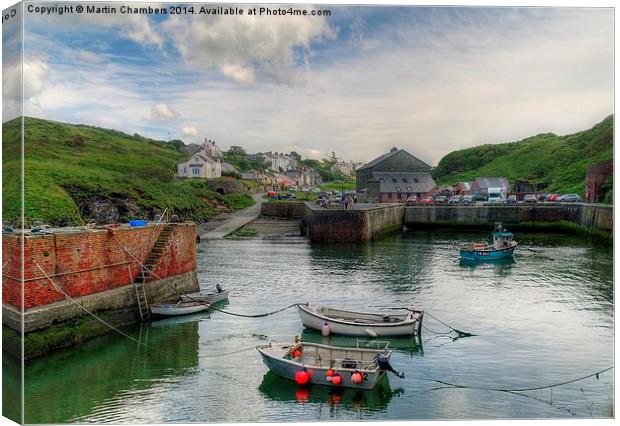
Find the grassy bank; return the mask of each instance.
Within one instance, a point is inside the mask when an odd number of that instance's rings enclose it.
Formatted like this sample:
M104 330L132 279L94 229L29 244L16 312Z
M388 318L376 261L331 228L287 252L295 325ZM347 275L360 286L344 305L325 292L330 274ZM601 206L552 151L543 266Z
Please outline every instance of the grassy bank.
M200 221L207 220L222 211L246 207L253 202L250 196L244 194L220 195L211 190L203 179L175 179L176 164L185 160L186 156L167 143L146 138L136 134L131 136L118 131L90 126L69 124L27 117L24 124L25 181L25 214L30 221L41 220L58 225L79 225L108 209L117 209L122 221L141 217L152 218L167 207L184 219ZM5 220L15 221L20 215L20 120L16 119L3 124L3 211Z
M572 193L584 195L587 166L613 159L613 116L609 116L588 130L570 135L560 136L550 133L540 134L517 142L481 145L476 147L455 151L442 158L432 173L438 184L454 184L460 181L470 181L478 177L505 177L514 185L517 180L524 181L534 185L542 185L547 192ZM606 193L605 199L609 202L613 191L613 182L611 178L606 183L604 189Z

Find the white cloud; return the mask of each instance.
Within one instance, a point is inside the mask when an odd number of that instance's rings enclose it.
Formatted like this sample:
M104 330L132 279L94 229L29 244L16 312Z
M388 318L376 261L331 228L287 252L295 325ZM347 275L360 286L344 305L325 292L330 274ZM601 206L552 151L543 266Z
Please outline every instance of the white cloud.
M217 69L225 76L237 82L248 83L260 78L278 82L294 82L295 65L296 61L294 49L309 50L311 42L332 38L336 34L323 17L277 16L270 17L245 15L235 16L212 17L207 19L203 16L193 18L172 16L162 26L188 66L206 69Z
M76 59L80 62L90 64L94 64L96 65L104 63L104 58L97 54L93 52L86 50L80 50L75 53Z
M163 103L161 103L154 106L151 111L151 118L158 120L170 120L175 119L179 117L179 113L170 106Z
M181 132L182 136L192 138L197 136L198 135L198 131L196 128L192 127L185 127L181 129Z

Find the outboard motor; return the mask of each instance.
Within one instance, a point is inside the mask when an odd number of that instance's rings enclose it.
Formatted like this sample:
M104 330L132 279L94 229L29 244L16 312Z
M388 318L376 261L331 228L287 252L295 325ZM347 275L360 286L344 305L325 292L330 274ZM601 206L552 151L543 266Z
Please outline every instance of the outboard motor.
M401 379L405 377L404 372L397 372L391 365L387 357L382 354L377 354L374 359L377 364L381 370L389 371L393 373Z

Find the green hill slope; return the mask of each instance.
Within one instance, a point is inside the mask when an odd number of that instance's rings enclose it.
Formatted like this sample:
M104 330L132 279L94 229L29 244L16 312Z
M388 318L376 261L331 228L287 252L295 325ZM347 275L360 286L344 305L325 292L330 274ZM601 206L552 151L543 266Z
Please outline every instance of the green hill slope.
M200 221L207 220L219 211L253 204L250 195L238 194L224 196L210 191L206 181L197 179L175 180L176 164L185 160L185 155L164 142L144 138L138 135L131 136L118 131L82 125L75 125L27 117L25 121L24 173L25 213L28 220L40 220L59 225L81 224L94 217L105 217L107 211L118 214L120 220L144 217L152 218L167 207L182 218ZM16 119L3 124L3 213L5 220L15 220L20 215L20 120Z
M470 181L477 177L494 177L505 176L513 185L516 179L537 184L544 184L549 192L576 193L583 195L585 188L586 169L589 165L613 158L613 116L609 116L591 129L570 135L558 136L550 133L537 135L518 142L497 144L489 144L452 152L444 157L432 173L438 184L453 184L459 181Z

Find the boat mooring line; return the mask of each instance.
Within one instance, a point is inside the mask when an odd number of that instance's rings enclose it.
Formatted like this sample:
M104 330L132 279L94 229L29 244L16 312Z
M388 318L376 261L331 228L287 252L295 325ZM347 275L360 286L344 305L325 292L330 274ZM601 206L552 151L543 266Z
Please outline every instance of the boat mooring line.
M256 349L257 345L253 345L253 346L234 351L224 353L214 354L199 356L199 358L214 358L224 356L231 355L251 350L252 349Z
M234 316L249 318L259 318L269 316L289 309L297 306L302 303L295 303L271 312L251 315L249 314L243 314L231 312L216 308L209 304L209 309L210 309L226 314ZM189 295L184 295L187 296Z
M92 312L80 303L75 300L70 296L56 284L53 280L42 268L37 262L34 262L37 267L51 283L55 290L62 294L71 302L75 304L87 313L100 322L114 331L127 338L133 341L150 349L158 351L164 353L161 349L151 346L131 336L109 323Z
M591 374L562 382L546 385L524 388L516 388L512 389L504 388L497 388L480 386L461 384L452 383L430 377L422 380L432 381L453 388L457 388L481 390L485 390L501 392L507 392L511 393L529 391L546 389L566 385L593 377L599 378L599 375L614 368L614 366L611 366Z

